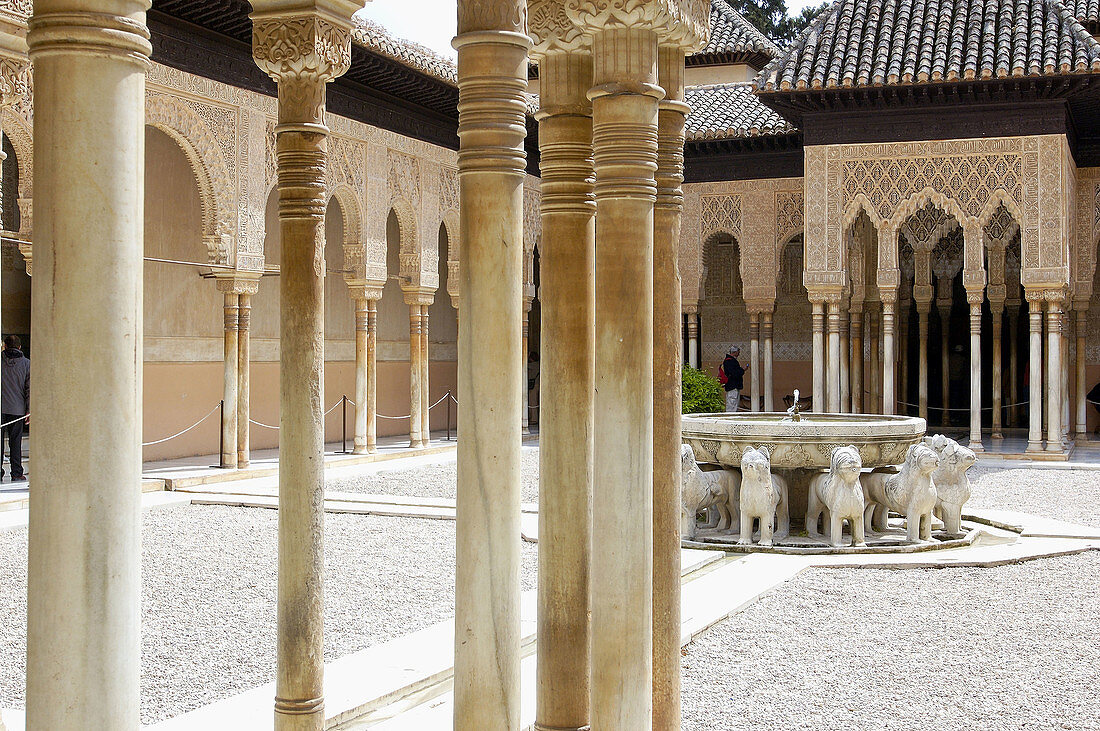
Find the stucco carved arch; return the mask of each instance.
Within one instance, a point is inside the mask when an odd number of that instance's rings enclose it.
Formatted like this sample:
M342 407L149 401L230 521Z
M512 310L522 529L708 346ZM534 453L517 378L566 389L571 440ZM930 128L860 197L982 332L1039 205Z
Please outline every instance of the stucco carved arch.
M391 209L398 221L399 241L399 276L403 287L420 285L420 270L421 254L418 244L420 240L418 233L417 216L414 208L410 202L403 198L397 198L391 201Z
M237 198L225 159L215 136L201 116L180 100L165 94L148 93L146 99L146 124L164 132L180 146L190 163L198 184L202 209L202 232L208 251L210 263L226 265L231 264L235 251L234 235L236 228L235 202Z
M846 231L859 217L861 213L865 213L877 231L881 231L883 226L883 220L878 214L872 201L862 192L855 195L848 204L844 212L841 222L841 230Z
M701 266L699 270L699 278L697 288L697 303L705 300L705 291L708 272L708 253L713 245L717 243L719 239L726 238L730 239L737 248L738 256L737 272L742 281L742 296L745 278L744 259L745 259L743 246L738 236L725 229L717 229L712 231L704 237L700 248Z
M364 278L363 268L364 254L361 210L357 194L349 185L339 184L331 191L330 200L334 199L339 203L341 214L343 218L343 249L345 268L345 278L358 281Z
M32 231L31 211L30 206L33 200L33 152L32 131L26 120L18 114L8 109L3 109L3 134L8 137L18 163L18 202L20 210L19 233L28 234Z
M455 210L449 210L443 214L441 224L445 230L448 242L447 279L447 291L454 305L457 309L459 294L459 266L461 246L459 213Z
M903 200L895 209L891 216L877 227L879 232L879 263L880 275L882 271L898 272L899 243L897 234L910 216L929 203L943 210L948 216L953 217L960 227L972 221L965 214L956 200L929 186ZM890 236L888 241L883 234Z

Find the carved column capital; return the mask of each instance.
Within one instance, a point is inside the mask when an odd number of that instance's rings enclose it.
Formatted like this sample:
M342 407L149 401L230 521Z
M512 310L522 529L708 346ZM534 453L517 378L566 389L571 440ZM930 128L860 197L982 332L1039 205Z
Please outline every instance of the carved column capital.
M541 60L552 54L563 53L591 52L591 41L566 13L565 0L528 0L528 28L533 45L530 53L532 57Z
M349 294L353 300L377 300L381 299L385 281L363 280L356 280L354 281L348 281Z
M421 306L430 306L434 301L435 290L431 288L418 287L402 288L405 303L410 306L418 305Z
M459 35L480 32L508 32L523 35L527 34L527 3L522 0L464 0L458 3L458 17L457 30Z
M677 46L688 53L704 47L709 39L709 0L565 0L565 7L568 17L585 32L593 35L603 31L615 28L656 31L660 36L662 45Z
M149 0L128 0L111 4L119 8L114 14L85 11L52 12L42 8L29 19L27 41L31 59L54 54L73 54L116 58L136 64L144 71L149 68L152 49L149 30L145 23L145 11L149 6Z
M236 273L218 274L215 275L216 284L218 291L228 294L236 294L255 295L258 291L260 272Z

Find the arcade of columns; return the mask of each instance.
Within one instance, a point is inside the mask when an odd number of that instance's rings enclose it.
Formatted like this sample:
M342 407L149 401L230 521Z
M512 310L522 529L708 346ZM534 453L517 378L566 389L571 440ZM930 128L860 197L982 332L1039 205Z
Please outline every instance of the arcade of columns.
M943 359L945 408L970 409L970 447L981 450L981 336L983 303L989 308L992 330L992 437L1003 438L1004 412L1020 413L1014 398L1026 367L1031 374L1026 401L1042 407L1028 410L1028 451L1064 452L1071 432L1086 433L1088 313L1096 261L1098 171L1074 167L1064 136L1051 135L1019 138L806 147L806 177L685 185L685 220L681 249L684 278L684 329L688 362L699 367L703 359L697 318L702 295L704 243L717 234L729 235L740 245L740 272L748 318L749 370L752 410L773 410L773 314L782 247L805 229L804 280L812 308L813 403L831 412L862 411L897 413L913 378L919 394L913 410L928 417L929 347ZM969 405L948 402L946 328L941 342L928 344L929 316L934 304L946 323L952 302L952 281L961 271L970 319ZM1020 364L1016 325L1021 312L1020 285L1029 311L1030 365ZM917 339L918 371L908 373L908 343ZM916 302L917 322L908 322L909 301Z
M533 2L555 21L539 28L540 53L561 73L542 87L551 101L541 113L557 132L542 143L557 163L556 197L543 208L548 281L569 281L589 304L566 314L562 295L543 288L554 310L546 347L581 352L558 372L555 388L579 398L543 438L550 458L579 480L544 486L544 580L539 631L575 638L570 644L540 643L539 725L544 728L672 728L678 715L678 481L673 468L678 444L677 303L675 262L682 168L684 54L705 42L708 2ZM29 25L28 52L37 69L35 270L54 286L33 289L37 409L73 417L40 422L32 466L41 486L30 515L27 728L138 728L139 685L142 191L145 80L151 49L144 21L148 0L37 0ZM460 414L456 622L456 728L519 728L519 458L522 376L524 119L528 40L524 0L463 0L459 4L461 318L459 388L466 402ZM325 85L349 67L351 17L360 0L254 0L254 59L279 84L276 150L281 234L281 412L276 729L321 729L324 705L322 667L323 237L330 135L325 116ZM241 351L242 304L247 314L250 287L226 284L227 350ZM106 454L71 431L105 417L115 425L115 448ZM630 530L587 531L593 511L631 515ZM579 33L586 54L567 54L553 42ZM414 338L424 305L418 294L409 301ZM354 290L368 324L373 291ZM569 513L569 493L582 497L578 524ZM638 382L622 378L621 362L633 362ZM592 595L589 625L587 578L602 588Z

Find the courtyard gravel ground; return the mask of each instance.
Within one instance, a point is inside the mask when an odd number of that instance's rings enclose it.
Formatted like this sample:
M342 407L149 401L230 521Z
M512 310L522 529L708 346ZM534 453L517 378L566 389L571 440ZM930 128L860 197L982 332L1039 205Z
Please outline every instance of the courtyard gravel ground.
M805 572L701 636L686 649L683 664L683 731L871 729L906 731L914 729L1100 729L1100 552L1087 553L989 569L952 568L896 570L816 569ZM968 507L1012 509L1095 526L1100 524L1100 472L981 468L972 468L973 496Z
M194 506L148 511L143 515L142 668L141 707L143 724L152 723L273 680L275 668L277 514L275 510ZM325 517L325 661L330 661L454 616L455 524L451 521L330 514ZM0 707L23 708L26 629L26 530L0 534L0 594ZM522 545L523 590L534 589L538 555L534 544Z

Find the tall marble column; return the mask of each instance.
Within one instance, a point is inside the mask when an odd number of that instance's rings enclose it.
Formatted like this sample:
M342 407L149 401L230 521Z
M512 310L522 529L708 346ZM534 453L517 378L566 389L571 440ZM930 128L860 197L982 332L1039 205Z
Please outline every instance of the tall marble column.
M870 377L869 401L870 405L869 412L877 414L881 413L882 405L882 363L880 355L881 335L881 319L879 310L880 304L876 302L868 314L869 365Z
M1019 385L1019 319L1020 303L1017 298L1014 302L1009 302L1006 306L1008 313L1008 343L1009 351L1008 356L1009 360L1008 379L1009 402L1008 413L1009 424L1014 427L1019 425Z
M839 410L843 413L851 413L851 397L849 360L849 319L847 303L842 301L841 305L839 325L839 346L838 351L839 361L839 390L840 406Z
M410 415L409 419L410 439L410 448L414 449L424 447L422 419L423 415L422 402L422 340L421 335L422 321L420 304L406 292L406 303L409 307L409 331L410 353L409 363L410 381Z
M237 467L243 469L250 465L250 369L251 365L250 348L251 297L258 290L258 281L254 281L248 288L239 295L238 320L238 354L237 423L236 447L237 451Z
M1070 330L1072 321L1069 309L1070 305L1068 298L1061 313L1060 336L1061 349L1060 358L1060 368L1061 382L1060 386L1061 398L1061 441L1063 450L1069 449L1070 443L1069 437L1071 418L1070 387Z
M825 324L824 299L814 291L810 296L812 311L813 404L813 410L818 413L827 411L825 391L825 377L824 328Z
M364 5L360 0L305 0L289 11L284 0L253 0L253 55L258 65L278 83L278 122L275 130L282 254L280 284L280 424L277 666L276 670L275 731L321 730L323 723L323 619L324 291L323 244L327 195L325 175L328 131L325 122L326 83L345 72L350 64L350 16Z
M774 411L774 384L773 319L774 302L770 307L762 313L762 323L761 327L764 346L764 384L763 388L764 404L764 411L769 412Z
M592 728L649 728L652 722L653 340L653 228L656 191L658 101L665 95L657 84L657 35L651 22L625 13L622 5L612 5L599 13L594 5L584 5L578 19L593 38L593 86L589 93L593 106L593 142L597 218L595 268L601 278L595 292L595 366L593 515L617 515L626 529L594 531L591 576L595 590L592 597ZM624 363L630 363L628 376L622 371Z
M1055 291L1046 291L1044 295L1047 317L1047 374L1047 438L1046 451L1057 452L1063 451L1061 436L1062 425L1061 410L1062 406L1061 337L1062 293Z
M840 375L840 293L830 293L826 300L828 311L828 347L826 396L828 405L827 412L836 413L841 410Z
M426 447L430 446L430 407L431 403L430 396L429 373L430 360L429 343L429 317L428 313L430 301L426 304L421 300L420 313L421 320L420 335L421 339L420 352L421 411L422 415L421 419L422 433L421 438L422 446Z
M699 332L698 311L697 307L688 307L686 310L687 318L688 358L688 364L694 368L701 368L699 353Z
M990 304L992 321L992 398L991 437L995 440L1003 440L1002 426L1003 422L1003 399L1002 395L1003 373L1002 332L1003 310L1003 300L995 301L991 300Z
M981 338L982 304L984 300L984 288L982 289L972 289L967 291L967 299L969 307L970 341L970 425L969 448L977 452L984 451L981 436L981 410L982 406L981 389Z
M377 369L376 352L377 330L377 303L381 296L382 284L375 282L349 284L355 307L356 349L355 368L355 410L353 454L366 454L376 452L376 399Z
M1024 292L1028 304L1029 322L1030 350L1028 379L1029 389L1029 432L1027 452L1038 452L1043 450L1042 440L1043 363L1042 352L1043 317L1042 308L1043 302L1041 289Z
M749 312L750 348L750 364L749 373L750 381L749 385L750 391L750 409L754 412L759 412L761 408L760 389L760 359L760 313L758 309L750 308Z
M562 36L560 27L532 21L531 29L540 66L539 144L540 148L542 233L540 253L542 380L543 408L540 417L540 446L538 628L535 729L539 731L578 730L590 728L590 589L594 360L594 214L591 104L586 95L592 83L592 58L582 36L571 31Z
M935 304L939 314L941 336L940 341L941 369L941 388L942 410L941 423L946 424L951 423L950 374L950 325L951 302L938 299Z
M238 329L239 295L232 291L232 281L229 281L228 291L220 281L218 286L224 292L223 315L223 391L221 417L221 446L220 467L225 468L237 468L237 451L236 447L237 427L238 354Z
M136 731L139 727L141 516L143 198L145 78L151 47L145 21L148 0L90 3L85 0L35 0L27 42L35 70L34 177L38 187L35 208L35 271L39 278L31 294L35 357L31 365L35 388L35 445L29 456L35 493L30 505L27 602L26 729L58 731L89 729ZM103 425L110 425L110 444L104 445Z
M367 304L366 346L367 350L366 359L366 370L365 443L366 453L377 453L377 317L379 297L375 298L369 298Z
M909 299L903 294L899 299L897 306L898 336L898 390L899 412L908 414L908 406L901 405L901 401L908 403L908 378L909 374L908 363L909 333Z
M687 105L683 102L685 82L685 51L677 46L660 45L658 52L658 82L665 94L658 111L657 197L654 210L653 311L653 588L652 728L660 730L679 730L681 719L680 684L681 646L681 514L682 510L681 467L681 382L677 328L681 298L678 255L683 205L683 158ZM759 375L754 375L753 398L758 410L761 405Z
M529 318L533 300L525 295L524 300L522 330L522 354L524 365L523 412L521 422L523 435L530 435L530 390L527 386L527 371L530 354L529 336L530 328Z
M1076 391L1075 395L1076 417L1075 432L1077 441L1086 441L1088 432L1087 427L1087 405L1086 398L1089 388L1086 378L1087 322L1088 308L1088 300L1083 300L1075 302L1075 312L1076 316L1075 325L1076 350L1075 357L1075 373Z
M853 300L849 314L850 324L849 324L851 347L851 407L853 413L861 413L864 407L863 402L864 379L863 368L864 357L863 340L863 303L854 301Z
M460 253L458 390L463 403L458 412L458 480L456 540L455 695L454 727L456 731L517 730L520 724L520 617L519 613L521 392L525 374L521 350L522 325L523 185L526 164L524 148L529 38L525 35L526 4L525 0L459 0L457 37L459 101Z
M895 322L896 290L879 289L882 302L882 408L881 413L885 415L894 415L897 410L895 370L897 361L895 349Z
M919 348L918 361L918 417L928 420L928 378L929 374L928 351L928 345L930 302L917 299L918 323L918 344Z

